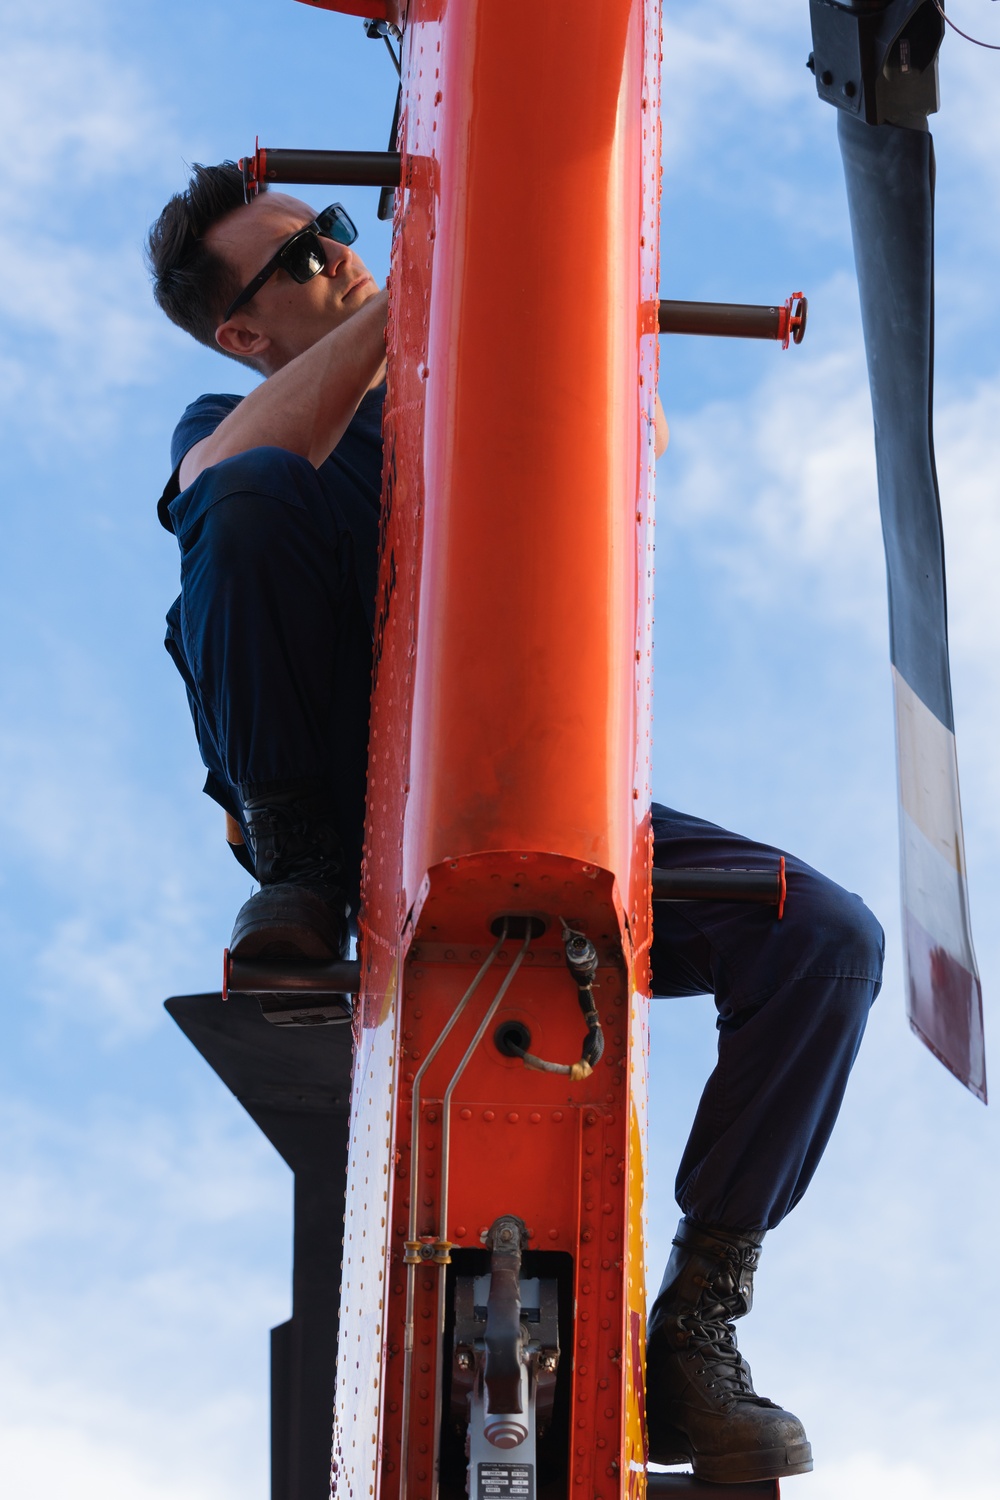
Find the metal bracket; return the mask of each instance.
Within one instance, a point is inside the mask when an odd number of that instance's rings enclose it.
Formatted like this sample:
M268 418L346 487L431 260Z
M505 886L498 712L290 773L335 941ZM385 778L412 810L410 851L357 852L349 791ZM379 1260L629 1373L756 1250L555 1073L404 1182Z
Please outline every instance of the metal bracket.
M522 1252L528 1241L527 1229L521 1220L511 1215L503 1215L495 1221L488 1233L486 1243L491 1252L491 1275L485 1334L485 1359L483 1376L489 1411L496 1414L521 1414L524 1410L521 1387L522 1361L522 1341L520 1288L519 1284Z
M517 1287L520 1361L516 1386L520 1395L523 1369L528 1372L527 1403L532 1408L536 1434L543 1436L551 1420L559 1361L558 1292L556 1279L545 1278L520 1278ZM451 1419L462 1429L469 1423L474 1397L492 1412L502 1411L492 1400L486 1401L484 1376L487 1352L487 1326L492 1290L492 1274L478 1277L461 1276L456 1280L454 1346L451 1389Z
M939 110L938 55L946 24L934 0L869 0L865 4L845 3L841 0L809 0L814 49L807 64L814 73L820 98L872 125L888 123L926 129L927 116Z

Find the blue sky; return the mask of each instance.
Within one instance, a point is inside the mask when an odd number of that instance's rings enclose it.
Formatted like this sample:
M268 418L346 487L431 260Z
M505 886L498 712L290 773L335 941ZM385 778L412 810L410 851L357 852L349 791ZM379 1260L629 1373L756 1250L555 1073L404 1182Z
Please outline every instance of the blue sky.
M3 513L2 916L5 999L0 1071L0 1452L15 1500L46 1500L70 1485L77 1500L258 1500L267 1496L267 1329L289 1312L290 1175L161 1010L164 996L213 987L234 910L248 891L206 798L180 687L159 641L178 573L174 545L153 516L176 415L202 390L246 390L248 373L185 340L153 309L139 252L146 227L193 162L239 155L252 144L384 147L394 94L389 61L353 21L281 0L177 0L169 8L107 0L1 0L0 127L8 147L0 183L0 406ZM992 1264L1000 1231L998 1124L907 1034L902 1005L890 679L869 408L834 114L813 95L806 0L666 0L663 294L767 302L802 287L811 297L810 331L801 349L664 339L661 390L674 438L659 468L655 781L660 799L793 849L866 897L888 928L887 976L837 1134L809 1196L766 1244L755 1312L742 1337L761 1388L805 1417L818 1469L786 1487L800 1500L987 1500L1000 1467ZM993 915L1000 897L1000 590L1000 355L995 267L1000 263L1000 60L949 36L942 57L943 110L933 125L938 154L937 437L949 566L954 680L973 919L986 999L988 1063L997 1089L1000 944ZM672 1172L714 1045L711 1001L661 1002L653 1020L650 1275L656 1277L673 1227ZM375 192L343 191L375 273L388 269L388 230L375 220ZM1000 17L986 0L952 0L957 22L1000 43Z

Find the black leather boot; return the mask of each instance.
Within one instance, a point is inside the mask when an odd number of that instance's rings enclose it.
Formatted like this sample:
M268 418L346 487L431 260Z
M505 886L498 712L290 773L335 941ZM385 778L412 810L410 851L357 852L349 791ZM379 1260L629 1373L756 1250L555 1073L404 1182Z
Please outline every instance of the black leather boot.
M646 1402L650 1462L669 1465L691 1461L696 1477L719 1483L744 1483L811 1471L813 1453L798 1418L754 1392L750 1369L737 1348L732 1322L750 1310L762 1235L701 1226L685 1218L680 1222L664 1278L648 1322Z
M342 845L333 823L328 799L321 792L298 789L247 800L244 806L246 826L260 890L246 902L237 915L229 950L239 958L331 959L347 957L349 930Z

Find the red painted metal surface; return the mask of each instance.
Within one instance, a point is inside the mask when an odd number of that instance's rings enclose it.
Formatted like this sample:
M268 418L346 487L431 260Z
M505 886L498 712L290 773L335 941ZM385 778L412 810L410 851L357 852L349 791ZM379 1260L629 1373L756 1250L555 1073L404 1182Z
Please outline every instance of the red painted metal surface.
M565 1076L540 1074L499 1053L492 1039L503 1022L517 1019L530 1028L533 1050L553 1061L576 1062L585 1033L556 924L534 942L476 1052L457 1081L447 1117L442 1100L473 1034L520 950L519 942L506 942L474 1003L437 1055L421 1089L415 1234L450 1242L456 1271L472 1269L459 1252L479 1250L482 1232L503 1212L516 1213L530 1228L529 1249L570 1254L577 1323L576 1360L572 1368L572 1430L565 1470L593 1496L617 1494L625 1387L624 1269L628 1231L627 1189L632 1171L641 1189L641 1159L629 1163L629 1100L626 1083L629 1043L629 991L610 877L567 858L487 855L455 860L432 876L407 958L402 1006L402 1056L386 1324L390 1330L404 1327L407 1287L401 1251L409 1235L414 1075L491 947L439 940L439 931L480 930L484 908L520 905L526 888L534 894L544 880L558 887L566 916L587 926L601 956L597 991L608 1047L593 1076L573 1085ZM385 1388L387 1417L383 1432L382 1496L430 1497L433 1493L435 1438L442 1417L435 1390L450 1365L450 1351L440 1342L446 1290L444 1268L435 1264L415 1270L414 1341L407 1423L404 1428L405 1338L391 1342ZM444 1120L449 1119L449 1194L442 1217ZM568 1376L573 1351L563 1351Z
M404 175L394 252L386 484L390 512L380 594L369 832L369 929L394 943L400 927L375 915L401 878L407 908L428 869L453 855L490 849L552 850L611 869L623 884L636 949L648 941L648 721L652 552L650 427L657 357L655 224L642 221L642 186L655 199L658 190L659 114L644 76L641 6L608 3L595 26L526 5L440 4L409 7L402 134ZM402 806L406 794L405 863L396 878Z
M603 6L601 25L575 26L555 9L446 6L438 90L442 182L463 186L440 194L432 297L428 346L427 502L411 761L414 804L406 825L404 881L413 890L425 871L450 856L487 848L555 850L621 873L629 869L634 833L632 769L636 719L632 686L635 595L633 498L639 463L638 264L639 163L632 139L641 121L638 98L622 100L626 140L615 130L630 7ZM585 85L587 108L574 111Z
M317 8L366 18L396 21L400 11L403 7L394 0L300 0L300 2Z
M517 1214L530 1228L529 1252L562 1255L577 1313L562 1353L569 1397L555 1494L610 1500L642 1493L644 1472L640 1412L644 1303L642 1257L647 953L649 940L649 685L652 569L652 410L656 390L659 7L651 0L603 0L588 17L519 0L410 0L403 48L402 187L397 197L392 269L382 558L377 615L361 958L364 981L358 1025L333 1471L337 1500L462 1500L464 1476L437 1442L450 1359L446 1329L452 1275L473 1264L482 1231L501 1214ZM568 1064L580 1058L585 1026L563 954L562 921L590 936L601 957L595 993L607 1043L604 1059L581 1080L531 1071L498 1053L492 1035L504 1019L528 1024L535 1053ZM520 940L506 940L451 1031L428 1062L491 947L503 913L536 913L544 927L519 960ZM407 1266L405 1245L428 1242L430 1260ZM497 1000L480 1044L464 1055Z

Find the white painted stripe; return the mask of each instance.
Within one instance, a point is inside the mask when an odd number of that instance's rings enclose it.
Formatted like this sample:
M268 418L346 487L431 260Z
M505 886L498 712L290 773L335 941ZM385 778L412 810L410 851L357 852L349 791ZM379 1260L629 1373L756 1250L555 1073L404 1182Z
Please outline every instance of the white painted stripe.
M982 1100L986 1101L986 1088L981 990L971 936L955 736L928 708L893 667L899 783L901 870L908 1013L911 1025L940 1060Z
M968 912L968 895L966 877L958 871L950 860L945 858L901 806L900 811L900 835L902 903L930 937L972 974L977 973Z
M957 871L964 875L965 861L955 737L920 699L897 670L893 669L900 806L924 836Z

